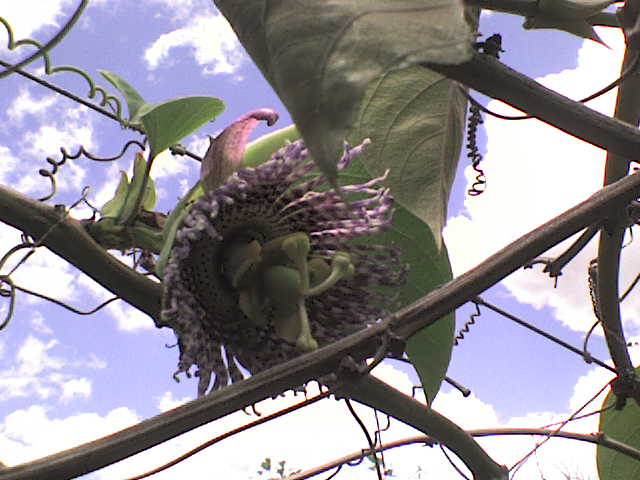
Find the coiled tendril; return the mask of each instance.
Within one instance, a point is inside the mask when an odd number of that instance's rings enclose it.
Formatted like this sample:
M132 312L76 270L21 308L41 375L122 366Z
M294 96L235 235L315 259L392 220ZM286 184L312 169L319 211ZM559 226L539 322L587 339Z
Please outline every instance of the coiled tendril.
M145 146L141 141L131 140L126 143L122 148L119 154L112 157L99 157L94 155L89 152L81 145L76 153L74 154L69 153L65 146L60 148L62 159L58 161L51 157L47 157L46 160L51 166L51 170L42 169L38 170L40 175L49 178L51 185L51 192L47 195L38 199L40 201L46 201L52 198L57 193L57 185L54 177L60 167L65 164L67 160L73 160L78 158L82 155L91 160L101 162L108 162L120 159L126 152L131 145L136 145L142 150L144 150Z
M470 196L477 196L484 192L486 185L486 179L484 171L479 165L483 158L479 150L477 142L477 131L480 124L484 123L479 105L472 101L469 107L470 114L468 119L467 132L467 157L471 161L472 167L476 173L476 177L474 182L467 192ZM502 38L500 34L494 34L486 39L484 42L476 42L474 46L483 53L499 58L499 54L504 51L501 47L501 42Z

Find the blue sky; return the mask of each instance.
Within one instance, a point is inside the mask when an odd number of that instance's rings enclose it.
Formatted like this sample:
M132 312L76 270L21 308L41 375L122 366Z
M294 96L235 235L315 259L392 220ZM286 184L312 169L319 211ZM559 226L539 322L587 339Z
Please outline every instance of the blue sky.
M43 301L20 294L14 320L0 335L0 461L13 465L101 436L194 398L196 383L190 380L175 383L171 376L177 361L177 350L164 347L176 342L171 331L156 329L150 319L119 301L92 316L78 316ZM92 2L76 27L52 53L53 65L70 64L83 68L102 84L97 69L111 70L130 80L150 102L183 95L210 95L222 98L228 107L220 117L184 142L193 152L205 153L208 134L214 134L247 110L268 106L280 111L279 127L290 123L287 112L237 42L230 28L209 2L182 0L99 1ZM598 188L602 176L603 152L534 121L510 122L488 118L481 136L489 185L485 195L467 198L467 160L463 155L452 196L445 237L458 275L511 241L583 199ZM541 426L563 418L607 382L607 374L500 317L485 311L467 338L455 349L449 375L474 391L468 399L446 386L433 406L466 428L501 426ZM48 155L58 159L60 146L74 152L79 143L96 155L114 155L127 140L138 137L111 121L14 74L2 81L0 137L0 181L36 198L48 192L48 181L37 173ZM303 470L364 447L362 435L342 405L331 400L227 441L154 478L177 478L218 468L230 478L249 478L267 455ZM520 17L496 14L482 16L482 34L503 33L504 62L575 99L597 90L618 76L622 38L604 28L599 32L611 49L558 32L523 30ZM485 294L485 298L578 346L593 320L586 284L586 266L594 251L591 246L561 277L557 288L536 269L519 272ZM60 299L80 309L91 309L110 294L51 254L40 251L13 275L15 282ZM84 159L70 161L59 171L60 192L53 202L69 204L78 199L83 185L92 185L91 201L100 206L113 194L120 169L129 169L132 153L116 164L97 164ZM76 3L64 0L34 0L0 5L0 12L16 29L17 38L29 36L45 41L65 20ZM140 473L222 431L252 419L241 412L86 478L113 479ZM594 478L593 465L579 455L592 455L591 449L565 441L553 441L522 469L521 478L562 478L563 470ZM159 209L167 211L196 179L199 166L192 160L165 155L156 161L153 173L159 189ZM436 450L413 446L388 455L400 478L417 478L418 467L440 479L459 478ZM498 462L511 464L533 446L533 439L488 440L483 444ZM416 381L412 372L392 362L375 370L381 377L408 392ZM635 242L624 251L623 285L628 284L638 270ZM73 74L61 73L47 79L84 96L85 82ZM632 318L640 303L633 295L625 304L625 324L631 337L638 334L638 322ZM17 231L0 227L0 249L3 253L19 241ZM294 400L289 396L261 403L260 412L275 411ZM388 441L416 433L396 422L383 440ZM371 478L371 472L362 467L344 470L338 478ZM609 95L589 105L610 114L615 97ZM590 432L598 429L593 418L570 426L569 430ZM607 358L600 335L591 340L592 354ZM12 60L24 55L6 52L4 33L0 34L0 58ZM71 212L77 219L91 216L87 207ZM299 440L312 432L315 450ZM508 113L509 107L492 101L490 108ZM471 308L463 307L457 316L464 323ZM30 69L41 75L42 67L37 63ZM369 412L361 408L364 419L372 420ZM261 125L255 135L269 131Z

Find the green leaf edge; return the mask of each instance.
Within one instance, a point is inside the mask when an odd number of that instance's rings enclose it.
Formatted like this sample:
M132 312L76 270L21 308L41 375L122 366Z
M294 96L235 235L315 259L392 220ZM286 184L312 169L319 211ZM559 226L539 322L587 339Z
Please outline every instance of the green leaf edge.
M214 120L225 108L224 102L218 98L207 96L190 96L186 97L180 97L157 103L143 105L139 111L139 115L147 136L151 151L150 159L154 158L160 153L192 133L210 121ZM187 119L176 119L174 108L181 104L190 104L187 109L191 116Z

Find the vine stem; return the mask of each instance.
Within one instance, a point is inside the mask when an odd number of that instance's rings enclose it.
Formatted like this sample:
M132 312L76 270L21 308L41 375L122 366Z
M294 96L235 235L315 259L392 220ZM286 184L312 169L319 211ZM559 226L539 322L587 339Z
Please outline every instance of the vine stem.
M60 87L18 67L2 60L0 60L0 65L8 69L12 69L16 73L38 84L72 100L89 108L121 124L121 119L115 114L106 109L72 93Z
M553 438L559 438L582 441L602 446L624 454L640 461L640 451L624 443L608 437L601 433L589 434L533 428L492 428L490 429L483 429L467 430L468 434L474 437L507 436L553 436ZM305 480L340 466L351 463L372 454L369 450L360 450L314 468L290 476L287 480ZM415 444L429 446L433 446L439 443L433 436L425 435L419 435L405 438L386 443L376 447L375 451L380 452Z
M619 296L619 274L621 250L628 221L627 211L623 208L610 211L610 217L601 230L599 239L596 290L597 308L611 357L619 374L633 371L633 367L624 337L621 316ZM640 100L637 95L640 84L639 75L632 75L619 87L614 117L635 127L640 119ZM608 152L605 165L604 182L605 186L615 182L627 175L631 159L637 159L637 155L621 155L615 152ZM622 71L629 68L638 54L637 50L628 45L626 49L622 66ZM636 12L639 5L639 0L628 0L624 8ZM640 392L635 392L636 401L640 403Z

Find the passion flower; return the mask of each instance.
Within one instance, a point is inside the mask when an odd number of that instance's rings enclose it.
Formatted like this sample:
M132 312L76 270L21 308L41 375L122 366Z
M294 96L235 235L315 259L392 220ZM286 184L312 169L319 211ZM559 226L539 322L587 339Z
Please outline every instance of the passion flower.
M388 190L381 186L385 176L360 184L343 186L340 195L328 187L326 178L318 172L303 141L296 141L277 151L270 160L255 168L240 169L194 202L177 233L170 257L164 271L163 324L173 329L178 339L180 358L174 378L196 366L199 379L198 396L206 393L215 374L212 391L244 378L239 366L252 374L340 339L375 322L386 313L393 300L393 288L405 283L406 267L400 262L400 252L395 247L374 243L374 236L389 228L392 220L393 199ZM366 141L351 149L347 144L337 169L344 170L366 145ZM237 149L238 142L227 142Z

